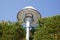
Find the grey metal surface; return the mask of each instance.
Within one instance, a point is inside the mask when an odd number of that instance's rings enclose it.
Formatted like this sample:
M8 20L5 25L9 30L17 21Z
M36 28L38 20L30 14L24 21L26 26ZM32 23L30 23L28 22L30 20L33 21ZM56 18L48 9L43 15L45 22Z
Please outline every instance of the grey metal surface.
M18 22L19 21L23 21L24 22L25 17L28 16L32 17L33 15L33 20L35 20L31 23L33 24L37 24L38 19L42 17L41 16L40 14L37 10L30 8L27 8L20 10L17 15ZM26 16L26 14L27 14L27 15ZM32 14L32 15L31 16L31 14Z

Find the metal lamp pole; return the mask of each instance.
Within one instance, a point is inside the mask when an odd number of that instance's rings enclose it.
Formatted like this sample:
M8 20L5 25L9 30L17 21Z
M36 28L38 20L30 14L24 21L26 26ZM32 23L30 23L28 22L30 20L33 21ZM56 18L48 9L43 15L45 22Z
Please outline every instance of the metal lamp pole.
M29 32L30 22L28 21L26 21L26 40L29 40Z
M26 23L26 40L29 40L29 31L30 25L33 20L31 17L28 17L25 19Z

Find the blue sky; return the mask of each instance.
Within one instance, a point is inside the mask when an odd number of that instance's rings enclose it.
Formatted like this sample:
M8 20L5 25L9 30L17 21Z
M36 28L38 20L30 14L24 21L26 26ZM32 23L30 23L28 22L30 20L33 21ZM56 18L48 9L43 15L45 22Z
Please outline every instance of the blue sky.
M23 8L27 6L33 6L34 7L41 13L42 17L46 17L50 16L59 15L60 13L60 0L0 0L0 21L3 20L9 21L7 20L13 21L17 21L17 17L16 17L18 12Z

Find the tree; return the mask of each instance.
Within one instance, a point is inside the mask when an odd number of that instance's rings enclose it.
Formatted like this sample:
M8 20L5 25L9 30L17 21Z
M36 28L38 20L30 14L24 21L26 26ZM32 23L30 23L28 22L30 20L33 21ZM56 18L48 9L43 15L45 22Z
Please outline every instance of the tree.
M32 40L60 40L60 15L55 16L46 18L43 18L39 19L38 24L39 22L39 27L38 25L36 32L35 30L34 39Z
M11 22L13 23L9 22L2 21L0 24L0 40L20 40L25 38L25 33L24 29L20 24L19 22Z

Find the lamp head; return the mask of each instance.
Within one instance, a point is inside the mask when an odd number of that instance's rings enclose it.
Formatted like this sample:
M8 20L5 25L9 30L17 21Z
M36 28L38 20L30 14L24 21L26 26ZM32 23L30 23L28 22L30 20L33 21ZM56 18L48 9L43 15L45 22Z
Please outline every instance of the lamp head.
M22 9L22 10L18 12L17 17L18 21L23 20L21 21L26 22L24 21L27 17L31 17L33 20L34 21L30 24L37 24L38 19L42 17L41 16L39 12L33 7L29 6L26 7Z

